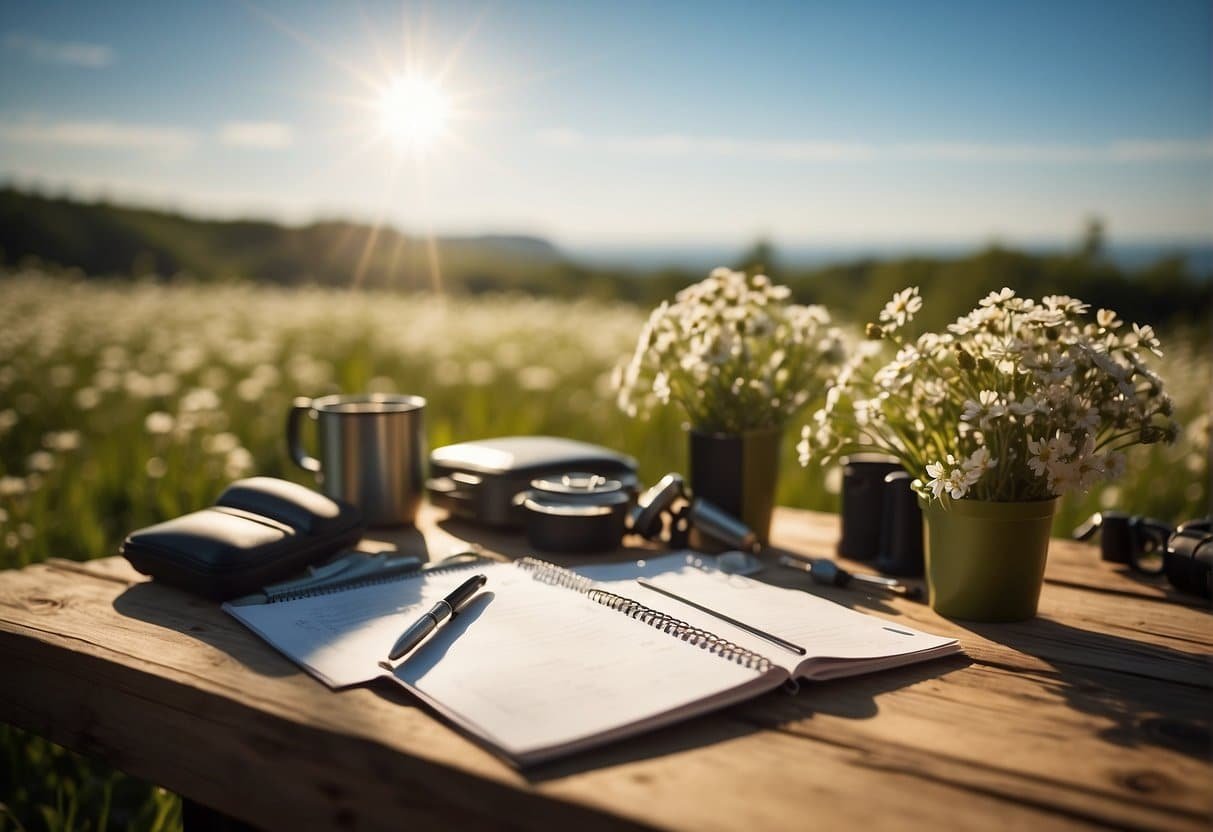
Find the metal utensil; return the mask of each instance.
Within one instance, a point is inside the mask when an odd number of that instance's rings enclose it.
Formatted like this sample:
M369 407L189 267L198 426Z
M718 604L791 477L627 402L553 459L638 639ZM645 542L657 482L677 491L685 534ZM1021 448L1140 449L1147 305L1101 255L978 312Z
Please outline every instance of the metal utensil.
M808 573L815 583L843 587L859 584L864 588L902 596L910 600L922 600L922 592L921 588L906 585L895 579L860 573L853 573L840 567L834 562L826 558L804 559L785 555L781 555L779 561L781 565Z

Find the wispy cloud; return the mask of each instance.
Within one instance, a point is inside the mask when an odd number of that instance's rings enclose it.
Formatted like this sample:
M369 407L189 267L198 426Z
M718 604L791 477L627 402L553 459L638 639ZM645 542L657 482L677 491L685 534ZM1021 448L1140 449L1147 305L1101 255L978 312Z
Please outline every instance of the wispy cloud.
M38 119L16 120L0 119L0 140L21 144L39 144L81 148L133 150L146 151L167 155L178 155L189 151L198 141L193 131L176 127L107 121L91 121L81 120L49 121Z
M6 50L17 52L36 62L57 64L94 69L106 68L116 61L116 52L107 45L65 41L51 41L19 33L7 33L3 39L3 45Z
M187 154L202 144L215 142L224 146L253 150L280 149L288 147L294 142L294 132L288 124L274 122L226 122L211 134L174 126L99 120L52 120L44 117L10 118L0 116L0 141L11 144L46 145L69 148L136 151L171 157Z
M282 149L290 146L294 139L293 131L289 125L277 122L229 122L222 126L218 135L220 143L227 146L257 149Z
M1136 139L1097 144L1010 144L959 142L889 143L760 140L674 134L661 134L642 136L591 136L569 128L550 128L537 132L537 139L547 146L561 148L582 148L651 156L680 156L729 157L741 159L825 163L848 163L886 161L918 161L1024 163L1134 163L1172 161L1213 160L1213 139L1189 140Z

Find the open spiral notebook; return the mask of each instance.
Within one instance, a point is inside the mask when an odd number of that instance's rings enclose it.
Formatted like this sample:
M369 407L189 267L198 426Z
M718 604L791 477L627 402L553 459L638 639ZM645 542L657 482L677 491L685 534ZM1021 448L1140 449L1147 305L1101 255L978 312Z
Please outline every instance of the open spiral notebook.
M224 604L224 609L323 683L337 689L386 675L515 763L529 766L752 698L796 678L822 680L877 671L959 652L958 643L844 608L823 598L716 571L707 559L684 552L635 563L583 567L573 571L538 560L470 565L260 604ZM470 570L488 575L487 586L454 618L390 671L381 664L404 627L465 579ZM802 656L636 583L638 578L804 647Z

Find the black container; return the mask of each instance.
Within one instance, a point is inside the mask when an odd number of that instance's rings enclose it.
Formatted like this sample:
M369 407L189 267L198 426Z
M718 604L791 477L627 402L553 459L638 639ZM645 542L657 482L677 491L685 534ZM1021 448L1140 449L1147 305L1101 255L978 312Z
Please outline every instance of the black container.
M692 496L704 498L728 514L746 524L763 544L768 540L776 493L782 431L778 429L761 429L738 434L707 433L695 430L689 431L689 483Z
M873 565L883 573L904 577L921 577L924 573L924 549L922 511L918 504L918 498L911 487L912 477L902 469L888 474L884 478L879 553Z
M1101 559L1106 562L1129 565L1133 558L1135 543L1135 536L1133 532L1132 517L1126 513L1113 511L1101 511L1099 515L1098 525L1100 538Z
M520 494L517 499L525 518L525 528L529 544L541 551L557 553L587 553L611 551L620 547L632 498L631 493L621 481L586 473L571 473L556 477L543 478L532 481L530 490Z
M889 474L903 469L894 458L880 454L865 453L851 455L841 460L843 468L841 523L841 536L837 548L839 556L861 561L873 561L880 553L882 516L884 511L884 479Z

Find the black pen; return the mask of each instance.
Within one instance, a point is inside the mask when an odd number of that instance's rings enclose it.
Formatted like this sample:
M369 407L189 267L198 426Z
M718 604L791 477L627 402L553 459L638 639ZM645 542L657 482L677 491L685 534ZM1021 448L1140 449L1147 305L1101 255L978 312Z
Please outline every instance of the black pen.
M455 615L460 607L470 599L487 581L487 576L480 574L469 579L437 603L414 623L408 627L395 643L389 653L389 660L394 661L409 652L445 620Z

